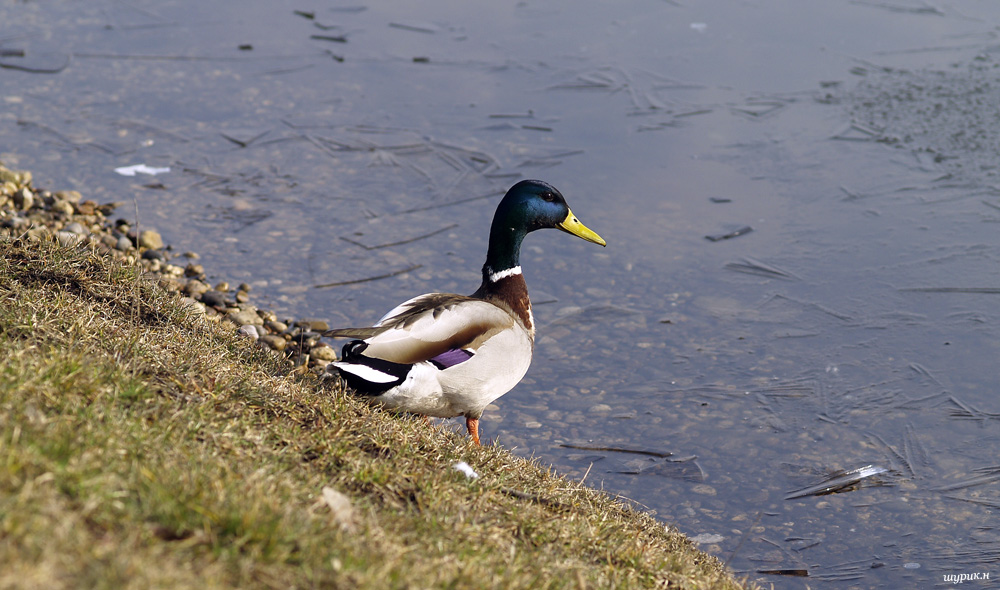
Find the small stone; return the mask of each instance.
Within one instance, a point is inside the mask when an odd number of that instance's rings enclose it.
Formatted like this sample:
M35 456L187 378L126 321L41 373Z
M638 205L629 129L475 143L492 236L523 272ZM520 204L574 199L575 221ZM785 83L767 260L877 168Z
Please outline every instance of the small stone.
M538 429L542 427L541 423L537 421L529 421L524 424L525 428L530 429Z
M142 259L148 260L163 261L164 256L161 250L155 249L148 249L143 252L141 256Z
M64 231L60 231L56 233L56 238L59 244L64 247L68 247L75 246L83 240L83 236L72 232Z
M227 319L239 325L263 325L263 321L255 311L247 310L231 309L227 314Z
M312 357L319 360L328 362L336 360L336 354L334 349L324 343L322 343L311 349L310 354Z
M26 211L32 208L34 202L34 198L30 190L25 188L14 192L13 199L14 206L19 210Z
M261 342L263 343L273 350L281 352L287 347L287 342L283 337L272 334L266 334L260 338Z
M213 290L207 290L201 294L201 301L205 304L212 307L222 309L227 307L225 296L223 293Z
M121 236L117 241L115 248L121 251L128 251L132 249L133 245L131 241L125 236Z
M74 214L74 210L72 204L67 201L55 201L50 208L51 211L64 214L64 215L69 216Z
M179 277L183 275L183 270L181 267L168 263L163 265L163 272L173 277Z
M257 340L259 337L255 326L251 325L243 325L239 328L238 332L242 335L249 337L254 340Z
M140 233L138 241L140 247L152 249L156 250L165 247L162 238L158 232L151 230L145 230Z
M278 334L282 333L289 327L285 323L275 320L267 320L264 325L273 333Z
M329 326L327 322L323 320L311 319L303 319L296 322L296 326L305 327L312 331L319 332L323 332L329 330Z
M88 235L90 232L83 225L78 222L71 222L64 227L63 230L64 231L83 236Z
M191 297L197 297L209 290L208 285L196 279L189 279L184 288L184 292Z
M10 218L0 221L0 226L17 230L20 229L25 229L30 226L30 221L22 217L15 216Z
M75 190L71 191L58 191L53 195L57 201L63 201L71 203L77 203L82 200L82 196L80 192Z
M205 305L189 297L184 297L179 300L185 307L194 313L200 315L204 315L206 311Z
M230 290L228 282L222 281L215 285L214 290L221 292L227 292Z
M97 204L93 200L88 200L81 203L75 203L75 210L76 214L85 215L93 215L97 208Z
M248 292L240 290L235 293L235 298L238 303L244 303L248 302L250 298Z
M598 413L609 412L613 409L609 405L605 404L597 404L590 407L588 411L592 413Z
M26 233L28 240L32 242L39 242L48 236L49 232L47 228L43 227L33 227L27 230Z
M319 338L315 336L308 336L300 335L302 336L293 337L292 339L293 343L299 346L303 350L308 350L316 346L319 342Z
M184 271L184 275L188 277L199 277L204 276L204 269L202 265L193 263L190 263L185 266Z
M180 280L173 277L167 276L161 276L158 280L158 284L165 289L173 292L177 292L181 291L184 285Z
M243 281L237 288L239 291L243 291L249 293L251 290L251 286Z
M194 260L200 259L200 255L194 252L189 251L182 253L182 256L189 259Z

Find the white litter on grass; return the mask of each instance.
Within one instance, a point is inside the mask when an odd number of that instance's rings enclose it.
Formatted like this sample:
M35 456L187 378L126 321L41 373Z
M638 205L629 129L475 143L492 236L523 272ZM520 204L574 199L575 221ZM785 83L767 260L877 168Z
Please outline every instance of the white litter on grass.
M452 467L466 475L468 478L475 479L479 477L479 476L469 464L463 461L461 462L455 463Z
M338 524L347 532L351 532L355 530L357 517L356 513L348 497L329 486L322 487L322 502L326 504L330 509L334 520Z
M115 172L124 176L134 176L138 173L142 174L155 175L169 173L171 169L168 167L157 168L148 166L144 164L135 165L120 167L114 169Z

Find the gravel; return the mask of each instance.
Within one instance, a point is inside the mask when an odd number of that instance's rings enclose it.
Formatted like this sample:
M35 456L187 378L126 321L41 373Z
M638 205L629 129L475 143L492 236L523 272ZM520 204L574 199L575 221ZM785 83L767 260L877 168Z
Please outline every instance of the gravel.
M247 337L248 345L261 346L287 358L290 364L321 374L328 363L336 359L336 351L321 340L320 332L330 329L327 321L315 318L278 320L274 312L253 306L250 286L243 282L234 291L226 281L218 282L213 289L206 281L206 271L202 264L189 261L201 258L195 251L176 255L157 230L145 229L137 233L132 223L124 219L110 219L119 203L98 204L77 191L49 191L34 188L30 172L11 170L0 164L0 239L56 240L65 247L88 247L99 253L142 268L143 277L174 293L191 312L213 322L224 320L233 323L233 330Z

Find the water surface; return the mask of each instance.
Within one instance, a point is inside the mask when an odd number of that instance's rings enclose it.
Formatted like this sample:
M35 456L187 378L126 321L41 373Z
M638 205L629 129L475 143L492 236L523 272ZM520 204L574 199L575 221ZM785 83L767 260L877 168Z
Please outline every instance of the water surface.
M337 326L373 321L403 298L429 291L471 292L477 286L492 209L510 183L528 176L559 186L580 218L609 241L604 250L554 231L528 236L522 258L539 328L535 362L524 382L484 415L483 436L646 506L754 579L783 587L843 588L940 583L945 575L988 571L1000 558L1000 536L990 521L999 503L997 380L1000 192L995 175L998 5L988 2L751 1L508 2L475 7L456 2L313 5L273 2L4 2L0 3L0 50L24 51L0 58L0 161L33 171L38 186L80 190L95 200L126 202L119 212L159 231L178 249L196 251L219 279L251 282L259 301L291 317L319 317ZM118 177L113 168L138 163L172 168L156 177ZM752 230L730 239L708 240L749 226Z

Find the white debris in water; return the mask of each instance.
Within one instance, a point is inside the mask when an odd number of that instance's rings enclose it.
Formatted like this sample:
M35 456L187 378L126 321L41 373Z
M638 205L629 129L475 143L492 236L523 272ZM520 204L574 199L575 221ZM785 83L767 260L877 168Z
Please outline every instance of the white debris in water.
M171 169L168 167L156 168L158 167L151 167L144 164L135 165L120 167L114 169L115 172L124 176L134 176L138 173L142 174L155 175L169 173Z
M699 544L711 544L718 543L724 540L724 536L714 533L702 533L688 538L693 542Z

